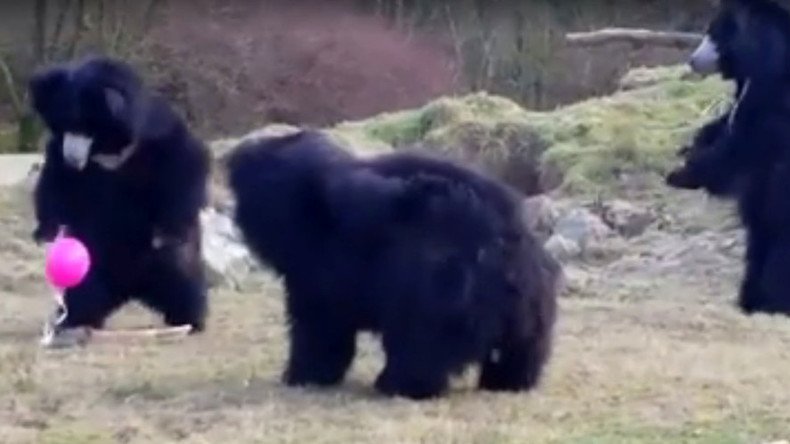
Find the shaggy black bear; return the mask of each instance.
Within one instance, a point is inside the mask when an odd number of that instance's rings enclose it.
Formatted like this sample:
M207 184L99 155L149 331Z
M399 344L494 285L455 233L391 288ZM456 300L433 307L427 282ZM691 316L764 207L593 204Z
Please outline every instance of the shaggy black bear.
M37 242L51 241L61 229L83 241L92 256L92 266L84 282L64 293L65 317L56 328L86 327L101 328L106 318L116 309L133 298L162 314L167 325L191 325L194 331L202 331L207 311L207 293L201 256L199 212L207 199L207 183L210 165L209 153L202 143L191 135L184 123L164 100L150 92L132 69L124 63L103 57L91 57L72 63L48 68L34 75L29 86L34 108L48 127L50 135L46 148L45 160L34 194L35 212L38 224L32 235Z
M254 253L284 279L290 334L290 355L283 381L289 385L333 385L341 382L354 356L357 332L368 331L380 333L387 363L374 384L381 393L419 399L439 396L447 390L449 377L476 363L483 365L478 385L485 390L527 391L537 384L550 353L560 267L526 229L520 215L520 198L510 189L478 173L441 160L410 153L387 154L363 161L342 150L316 131L305 130L296 134L243 143L228 157L229 182L236 199L235 220Z
M691 145L683 149L684 164L667 176L667 182L676 188L697 189L701 188L714 195L737 199L741 216L747 231L746 273L739 293L739 306L746 312L790 313L790 281L785 277L790 265L790 199L786 196L790 185L790 71L790 17L787 8L772 0L724 0L702 43L692 56L690 64L695 71L705 74L716 72L736 83L734 104L727 113L706 125L698 132Z

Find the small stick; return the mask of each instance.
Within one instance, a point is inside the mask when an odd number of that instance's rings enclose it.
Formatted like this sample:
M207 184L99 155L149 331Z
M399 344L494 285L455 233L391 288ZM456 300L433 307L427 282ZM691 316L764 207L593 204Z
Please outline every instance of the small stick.
M108 343L120 343L137 340L166 340L186 337L192 330L191 325L183 325L173 327L140 329L136 330L100 330L87 327L78 327L66 329L56 334L50 330L46 331L41 343L43 345L50 348L55 348L70 347L76 345L85 345L89 342Z
M91 340L99 340L103 342L107 340L111 341L116 339L120 340L137 339L170 339L184 337L188 335L193 328L189 325L182 325L173 327L141 329L135 330L99 330L91 329L89 333Z

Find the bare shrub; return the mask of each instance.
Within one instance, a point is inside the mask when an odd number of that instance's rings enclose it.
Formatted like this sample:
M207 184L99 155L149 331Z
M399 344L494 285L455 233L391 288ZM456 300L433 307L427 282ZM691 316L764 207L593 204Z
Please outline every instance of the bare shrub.
M417 36L411 36L392 28L374 16L356 14L339 2L277 2L222 2L203 0L190 2L171 2L165 17L152 31L148 47L150 71L165 94L176 102L185 113L205 131L213 134L235 132L271 122L323 125L367 116L384 111L418 106L433 98L456 90L456 71L451 55L437 45Z

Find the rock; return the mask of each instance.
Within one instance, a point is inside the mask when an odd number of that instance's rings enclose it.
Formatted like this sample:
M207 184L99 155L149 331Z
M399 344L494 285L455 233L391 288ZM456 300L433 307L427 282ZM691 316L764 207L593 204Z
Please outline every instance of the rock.
M578 243L559 234L555 234L548 239L544 245L547 251L557 260L561 262L566 262L577 257L582 254L582 249Z
M563 267L564 286L562 294L567 297L575 297L584 296L586 289L590 288L594 281L599 275L597 274L572 265L568 265Z
M558 218L554 228L554 234L559 235L578 245L583 253L591 244L602 242L613 234L607 225L602 222L601 219L586 209L580 208L575 208Z
M38 154L4 154L0 156L0 186L13 186L22 185L25 189L32 188L36 181L41 164L43 160L42 156Z
M628 238L641 235L656 219L655 214L649 210L623 200L612 200L601 205L600 210L601 218L606 225L617 232L624 237Z
M201 213L203 258L208 269L210 286L225 285L233 287L238 287L243 279L251 272L255 265L252 255L242 241L241 236L231 218L213 208L209 208Z
M209 205L220 213L227 215L232 214L235 203L234 197L230 189L225 183L218 180L211 180L209 186Z
M618 259L626 248L626 242L613 231L597 216L585 208L573 207L562 207L556 204L551 217L557 218L548 241L544 244L560 261L567 262L574 259L582 259L586 261L607 262Z
M540 238L544 240L550 237L554 229L556 222L559 217L559 210L552 200L548 197L544 195L538 195L524 199L522 207L522 218L532 232Z

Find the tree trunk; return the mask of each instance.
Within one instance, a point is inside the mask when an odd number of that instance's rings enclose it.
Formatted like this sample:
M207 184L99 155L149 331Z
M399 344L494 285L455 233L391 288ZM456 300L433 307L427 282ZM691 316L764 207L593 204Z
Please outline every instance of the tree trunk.
M48 1L46 0L35 0L34 19L34 24L35 22L33 37L34 51L34 55L36 63L40 63L45 58L46 50L46 40L47 11Z

